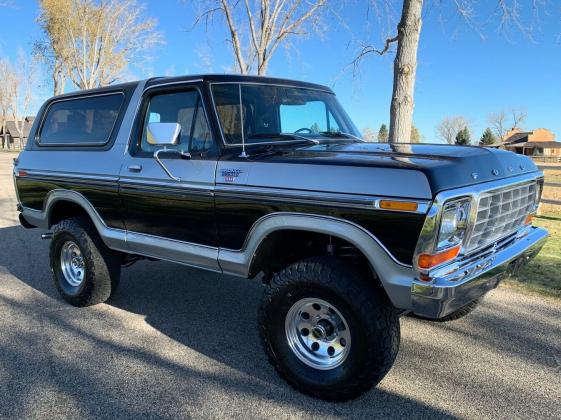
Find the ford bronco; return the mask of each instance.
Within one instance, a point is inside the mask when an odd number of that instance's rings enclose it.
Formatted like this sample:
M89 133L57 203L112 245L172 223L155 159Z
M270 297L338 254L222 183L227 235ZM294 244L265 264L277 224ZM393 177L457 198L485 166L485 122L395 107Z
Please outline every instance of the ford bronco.
M400 344L400 316L408 313L432 320L453 320L470 312L482 296L541 249L548 232L530 224L542 192L543 176L529 158L501 150L443 145L366 143L359 138L359 133L329 88L311 83L247 76L206 75L152 79L63 95L49 99L39 111L25 149L15 161L14 174L21 224L26 228L39 227L50 240L50 265L56 288L68 303L82 307L107 301L118 287L121 268L141 258L170 261L230 275L259 279L267 286L259 313L259 329L265 353L279 374L300 391L327 400L346 400L357 397L381 381L394 362Z

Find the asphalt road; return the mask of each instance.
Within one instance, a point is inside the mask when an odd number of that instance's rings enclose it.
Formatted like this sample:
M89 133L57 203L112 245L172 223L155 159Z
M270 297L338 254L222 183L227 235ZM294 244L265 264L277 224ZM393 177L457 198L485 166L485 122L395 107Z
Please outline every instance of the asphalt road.
M299 394L284 383L268 364L258 341L256 314L263 287L251 281L221 276L163 262L142 262L124 270L120 290L110 303L84 309L72 308L59 298L52 284L47 259L48 242L40 240L38 230L26 230L17 225L15 209L16 204L10 176L12 154L0 153L0 418L289 418L510 418L561 418L561 307L559 303L505 289L493 291L475 312L463 320L445 324L432 323L406 317L401 320L402 344L395 366L378 387L359 399L348 403L326 403Z

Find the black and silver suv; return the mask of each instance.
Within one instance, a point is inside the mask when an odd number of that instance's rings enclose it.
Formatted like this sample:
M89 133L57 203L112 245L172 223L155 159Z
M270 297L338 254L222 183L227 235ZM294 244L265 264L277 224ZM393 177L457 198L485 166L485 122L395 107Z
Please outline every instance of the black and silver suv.
M50 238L50 262L55 284L63 298L74 306L86 306L104 302L117 290L121 268L141 258L165 260L236 276L261 279L266 286L258 320L263 346L274 368L293 386L308 394L333 401L354 398L378 383L391 368L400 345L400 315L410 313L429 319L450 320L466 315L503 276L534 256L546 240L547 232L530 224L544 184L542 175L528 158L508 152L477 147L365 143L329 88L315 84L260 77L207 75L152 79L59 96L46 101L35 120L26 149L15 162L14 173L22 226L46 229Z

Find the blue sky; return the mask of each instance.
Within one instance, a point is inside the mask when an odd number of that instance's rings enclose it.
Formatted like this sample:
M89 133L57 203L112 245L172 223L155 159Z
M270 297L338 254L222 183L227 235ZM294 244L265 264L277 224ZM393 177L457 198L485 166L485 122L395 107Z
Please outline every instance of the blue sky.
M479 138L487 123L488 114L503 109L522 108L529 114L523 128L546 127L556 132L557 140L561 139L561 6L554 0L548 14L541 14L539 30L534 31L533 41L513 30L506 34L498 32L496 19L489 18L491 1L480 1L484 6L475 10L480 20L487 23L479 28L485 37L464 23L453 10L435 6L436 1L427 0L419 50L414 121L427 141L436 141L435 128L444 116L463 115L471 121L475 137ZM359 48L359 41L370 41L382 45L383 25L373 16L366 22L367 2L357 0L338 10L347 27L331 17L324 20L328 29L321 38L314 37L294 42L292 49L280 49L272 60L269 75L311 81L331 86L359 129L371 127L377 130L381 123L388 122L392 85L393 53L383 57L372 56L363 61L358 74L354 76L349 65ZM217 73L230 72L232 68L232 56L226 41L226 32L216 23L206 32L203 26L190 31L194 16L193 8L178 0L143 1L147 6L147 14L158 19L158 28L164 35L166 43L155 50L151 61L142 66L129 69L129 78L143 78L148 76L211 72ZM36 24L37 6L34 0L12 0L13 7L0 8L0 57L8 56L15 61L19 48L29 52L34 41L41 36ZM50 94L48 88L37 89L41 100Z

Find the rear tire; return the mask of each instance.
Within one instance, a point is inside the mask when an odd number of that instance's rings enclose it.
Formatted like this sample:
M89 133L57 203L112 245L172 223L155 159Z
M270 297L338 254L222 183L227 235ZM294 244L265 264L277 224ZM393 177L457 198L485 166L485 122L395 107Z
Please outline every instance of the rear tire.
M68 303L79 307L90 306L107 301L117 289L120 277L120 260L118 254L111 250L104 244L91 222L85 218L72 218L61 221L54 227L50 247L50 265L55 286L61 295Z
M400 336L399 317L380 286L374 282L370 273L352 266L345 261L326 257L320 257L301 261L291 265L274 275L265 295L259 314L260 333L263 346L270 362L281 376L294 388L306 394L326 400L339 401L354 399L378 384L392 367L399 348Z

